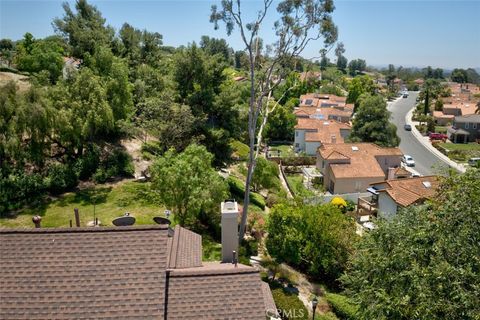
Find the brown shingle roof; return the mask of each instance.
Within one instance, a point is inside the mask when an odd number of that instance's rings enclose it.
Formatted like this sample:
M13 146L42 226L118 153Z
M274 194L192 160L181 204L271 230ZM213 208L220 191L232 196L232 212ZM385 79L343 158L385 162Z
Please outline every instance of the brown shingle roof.
M204 263L204 267L178 270L172 271L168 280L170 288L167 305L167 319L253 319L264 320L266 307L262 285L258 272L255 268L241 265L235 268L233 264Z
M163 315L163 304L165 288L166 248L168 233L165 227L124 227L120 228L93 228L4 230L0 232L0 319L100 319L127 318L160 319Z
M334 137L335 135L336 143L343 143L344 140L341 134L341 130L349 130L351 129L350 125L332 120L323 120L307 118L297 118L297 124L294 129L299 129L308 130L305 135L305 141L314 142L319 142L330 143L333 135Z
M180 227L178 224L175 228L174 235L172 239L171 246L169 244L169 253L168 266L173 269L178 268L185 268L198 267L202 265L202 243L201 236L187 229Z
M0 229L0 319L197 319L265 319L266 302L258 270L251 267L240 265L236 268L231 264L201 263L201 239L199 235L178 226L173 230L165 226L132 227L109 228L13 229Z

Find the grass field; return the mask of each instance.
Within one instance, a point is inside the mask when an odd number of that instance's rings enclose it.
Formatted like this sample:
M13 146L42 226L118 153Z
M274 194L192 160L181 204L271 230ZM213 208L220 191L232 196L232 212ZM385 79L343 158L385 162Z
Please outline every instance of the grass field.
M480 144L474 143L463 144L445 143L441 143L440 146L450 151L457 151L455 150L462 151L480 151Z
M469 159L473 157L480 157L480 144L474 143L465 144L443 143L439 143L439 147L447 151L448 157L454 161L465 162Z
M6 218L0 218L0 227L34 227L31 219L33 215L38 215L42 216L42 227L54 227L69 226L69 221L74 219L74 208L78 208L80 213L81 225L85 227L88 222L93 220L94 214L94 202L95 204L95 215L100 221L102 225L112 225L111 221L127 212L136 218L136 224L153 224L152 217L164 214L164 208L156 203L154 194L150 192L149 183L143 183L130 181L113 186L100 186L84 189L75 193L67 193L61 196L57 199L41 206L22 210L12 217Z
M303 175L301 174L286 174L287 181L295 196L305 197L314 196L315 194L313 191L306 189L303 183Z
M276 151L280 151L280 156L283 157L291 157L295 156L295 154L293 150L293 146L291 145L279 145L275 146L271 146L269 147L269 151L274 155L276 156Z

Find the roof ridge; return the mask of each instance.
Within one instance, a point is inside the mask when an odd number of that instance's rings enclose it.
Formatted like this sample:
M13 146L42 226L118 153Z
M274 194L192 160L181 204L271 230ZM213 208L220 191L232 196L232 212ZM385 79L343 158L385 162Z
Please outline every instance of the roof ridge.
M31 234L38 233L42 234L49 233L55 234L60 233L72 233L105 232L127 232L138 231L161 230L168 230L168 226L162 225L145 225L143 226L126 226L116 227L112 226L104 227L63 227L57 228L53 227L49 228L0 228L0 234Z

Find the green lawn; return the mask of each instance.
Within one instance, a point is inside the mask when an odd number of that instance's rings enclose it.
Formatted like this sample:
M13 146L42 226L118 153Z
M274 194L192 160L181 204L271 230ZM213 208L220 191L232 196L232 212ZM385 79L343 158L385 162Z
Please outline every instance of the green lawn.
M287 181L295 196L305 197L314 196L315 194L313 191L306 189L303 183L303 174L298 173L300 174L286 174Z
M273 152L276 156L275 151L280 151L280 156L283 157L291 157L295 156L294 150L292 145L278 145L274 146L269 146L269 151Z
M54 227L69 226L69 221L74 219L74 208L78 208L80 213L81 225L86 226L87 222L93 220L94 212L94 202L96 203L95 208L95 213L102 225L112 225L111 221L127 212L136 218L136 224L154 224L152 217L164 214L164 208L156 203L154 196L150 191L150 184L130 181L113 186L97 186L95 189L89 188L73 193L67 193L54 200L49 203L38 207L25 209L18 212L16 216L8 218L0 218L0 227L34 227L31 219L33 215L38 215L42 216L42 227Z
M462 151L480 151L480 144L474 143L463 144L445 143L440 143L439 145L444 148L450 151L457 151L455 150Z
M447 132L447 127L445 126L435 126L435 132L438 133L446 134Z
M443 143L439 143L439 147L447 150L449 158L455 161L461 162L465 162L469 159L473 157L480 157L480 144L474 143L465 144Z

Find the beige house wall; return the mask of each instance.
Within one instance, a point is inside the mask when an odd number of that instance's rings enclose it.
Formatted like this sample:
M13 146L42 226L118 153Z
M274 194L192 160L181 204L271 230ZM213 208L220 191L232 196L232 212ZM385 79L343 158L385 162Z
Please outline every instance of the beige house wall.
M401 165L401 156L395 155L391 156L378 156L376 157L377 161L385 174L386 176L388 173L388 168L400 167Z
M379 182L385 179L384 175L379 177L363 177L361 178L357 177L343 178L335 179L335 177L331 177L330 181L333 181L334 187L333 193L337 194L350 193L361 192L365 192L371 183Z

